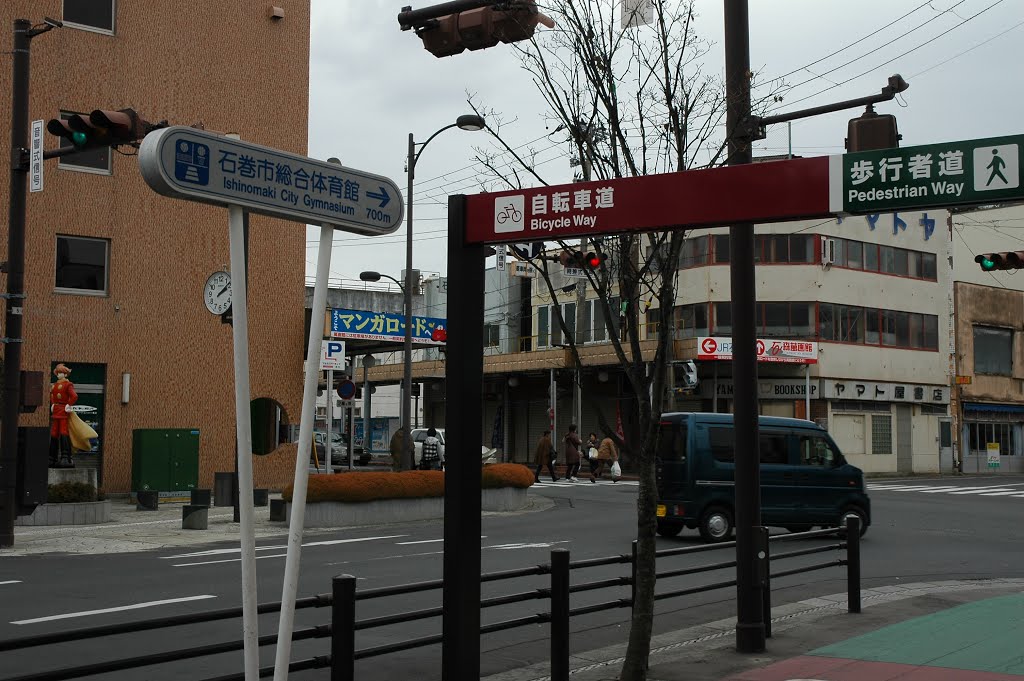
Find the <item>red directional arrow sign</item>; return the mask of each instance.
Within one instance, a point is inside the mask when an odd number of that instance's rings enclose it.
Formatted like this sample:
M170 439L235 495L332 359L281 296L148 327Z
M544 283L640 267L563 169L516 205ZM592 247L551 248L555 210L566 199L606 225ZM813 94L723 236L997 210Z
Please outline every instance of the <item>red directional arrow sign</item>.
M714 338L708 337L703 340L701 344L701 349L704 354L711 355L715 354L717 347L717 343Z

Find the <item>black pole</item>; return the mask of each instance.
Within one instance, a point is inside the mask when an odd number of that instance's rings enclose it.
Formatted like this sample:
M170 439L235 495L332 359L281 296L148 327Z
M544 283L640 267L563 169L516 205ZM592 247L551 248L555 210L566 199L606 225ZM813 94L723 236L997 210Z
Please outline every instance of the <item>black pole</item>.
M448 265L448 289L459 292L459 303L449 308L446 375L448 425L446 447L444 514L444 556L442 678L448 680L480 679L481 468L479 453L483 437L482 421L484 272L485 254L482 245L465 245L465 225L466 199L464 195L449 196Z
M356 578L351 575L340 575L334 577L332 581L331 661L330 681L353 681L355 677L354 673L355 651L355 610Z
M860 539L861 524L863 520L859 517L852 514L846 518L846 531L848 580L848 613L861 613L861 597L860 584L861 580Z
M755 321L755 285L753 224L743 223L730 226L731 261L730 265L732 302L734 399L737 605L736 648L740 653L762 652L765 648L765 633L762 609L762 598L755 547L755 527L760 525L759 437L758 428L757 375ZM750 144L750 77L748 0L725 0L724 15L728 148L730 165L748 164L752 159Z
M14 546L14 520L16 516L17 450L23 334L24 278L26 204L28 169L25 159L28 143L28 127L31 21L17 18L14 22L11 128L11 143L7 269L7 287L5 303L3 405L0 438L0 547Z
M565 549L555 549L551 551L550 638L550 653L551 681L569 681L570 673L570 586L569 551Z

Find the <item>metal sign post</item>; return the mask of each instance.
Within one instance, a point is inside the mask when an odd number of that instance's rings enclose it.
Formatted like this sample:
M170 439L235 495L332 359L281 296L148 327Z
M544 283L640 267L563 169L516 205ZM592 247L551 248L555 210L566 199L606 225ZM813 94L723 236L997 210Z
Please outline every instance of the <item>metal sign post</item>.
M321 224L321 229L311 318L323 320L334 228L372 236L393 233L401 224L403 208L397 186L388 178L343 167L333 159L325 162L183 126L172 126L147 135L139 150L140 173L153 190L170 197L228 207L232 272L245 272L243 210L296 222ZM233 330L240 501L240 526L245 675L246 681L258 681L259 675L255 549L247 314L245 277L236 276L233 285ZM321 355L322 334L309 333L286 564L282 593L274 679L280 681L287 679L299 569L309 465L315 415L318 372L313 371Z

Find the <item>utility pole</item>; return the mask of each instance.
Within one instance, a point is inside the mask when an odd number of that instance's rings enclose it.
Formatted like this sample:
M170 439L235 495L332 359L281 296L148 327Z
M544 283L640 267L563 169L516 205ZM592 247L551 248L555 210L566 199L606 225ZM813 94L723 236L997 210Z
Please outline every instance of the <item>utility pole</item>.
M14 546L14 520L17 512L16 506L18 428L23 337L24 277L27 179L29 171L28 146L30 62L30 41L35 36L62 25L58 20L46 19L44 24L34 28L27 19L16 19L14 23L12 59L13 70L12 89L8 246L6 267L7 289L5 296L4 363L2 426L0 434L0 547Z
M755 320L754 224L741 223L730 226L731 309L733 320L733 354L735 458L735 508L737 601L736 650L745 654L764 651L766 636L762 603L762 588L755 542L761 518ZM729 165L749 164L752 160L751 146L749 24L747 0L724 0L724 31Z
M587 340L587 331L584 331L585 317L585 307L587 299L587 278L577 279L576 290L575 323L574 327L576 337L573 342L578 345ZM582 383L583 377L581 367L576 367L574 373L574 421L582 433ZM588 129L588 146L579 145L581 169L581 182L587 182L591 180L591 164L587 154L590 142ZM587 249L587 238L580 238L579 248L581 253L585 253ZM593 317L590 322L593 326Z

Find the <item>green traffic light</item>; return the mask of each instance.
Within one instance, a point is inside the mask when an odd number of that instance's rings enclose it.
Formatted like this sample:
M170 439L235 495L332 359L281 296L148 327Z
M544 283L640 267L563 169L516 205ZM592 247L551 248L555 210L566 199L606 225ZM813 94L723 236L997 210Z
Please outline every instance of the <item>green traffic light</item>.
M88 141L87 135L85 133L77 131L73 131L71 135L71 139L74 145L78 147L84 146Z
M985 271L992 271L996 269L996 263L992 260L988 258L984 258L980 260L981 268Z

